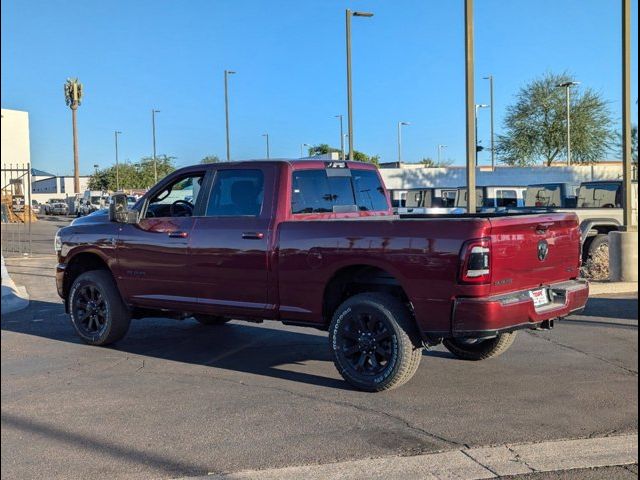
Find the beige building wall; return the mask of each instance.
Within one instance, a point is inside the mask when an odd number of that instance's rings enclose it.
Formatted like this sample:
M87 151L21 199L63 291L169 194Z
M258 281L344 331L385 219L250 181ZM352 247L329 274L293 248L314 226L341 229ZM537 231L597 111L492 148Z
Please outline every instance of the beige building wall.
M6 170L12 168L27 168L30 161L29 117L28 112L15 110L1 109L1 125L0 138L1 150L0 154L2 173L0 180L3 189L9 184L12 177L15 178L22 174L6 172ZM28 180L27 175L24 175L22 188L26 202L30 201L29 197Z

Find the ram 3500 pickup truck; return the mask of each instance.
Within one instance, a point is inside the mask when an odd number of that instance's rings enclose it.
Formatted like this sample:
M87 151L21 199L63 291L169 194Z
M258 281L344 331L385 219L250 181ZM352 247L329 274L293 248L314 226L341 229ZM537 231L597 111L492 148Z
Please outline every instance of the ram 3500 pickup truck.
M410 379L418 367L423 347L443 343L455 356L475 361L499 355L511 345L518 329L552 328L553 322L585 307L589 285L579 278L580 234L575 214L512 215L482 214L403 218L393 215L387 192L375 167L366 163L306 161L256 161L192 166L175 171L152 188L132 209L127 207L125 195L114 195L108 215L96 215L94 221L65 227L56 234L57 286L78 336L91 345L107 345L125 336L131 319L151 316L192 317L205 325L220 325L231 319L254 321L273 320L328 330L330 347L336 367L349 384L368 392L394 388Z

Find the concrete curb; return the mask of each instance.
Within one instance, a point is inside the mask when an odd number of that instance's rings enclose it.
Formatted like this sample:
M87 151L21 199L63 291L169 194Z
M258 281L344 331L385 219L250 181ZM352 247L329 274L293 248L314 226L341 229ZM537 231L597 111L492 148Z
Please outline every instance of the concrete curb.
M598 281L590 281L590 295L618 294L627 293L638 293L638 282L620 282Z
M9 275L4 262L4 257L0 256L1 289L1 301L0 305L2 315L13 312L26 308L29 304L29 297L25 287L17 287Z
M294 466L276 469L243 471L232 473L210 475L202 478L221 480L255 479L259 480L338 479L342 480L371 479L450 479L473 480L497 478L508 475L513 475L633 464L638 462L638 440L637 433L625 435L597 438L551 441L528 444L510 444L498 446L480 447L406 457L387 457L350 461L321 465Z

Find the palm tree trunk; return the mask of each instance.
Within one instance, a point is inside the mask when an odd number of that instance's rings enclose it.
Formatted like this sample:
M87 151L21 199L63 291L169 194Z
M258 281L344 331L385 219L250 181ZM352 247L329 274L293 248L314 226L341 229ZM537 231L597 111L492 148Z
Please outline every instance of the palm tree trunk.
M73 141L74 168L74 193L80 193L79 168L78 142L77 133L77 107L73 108L72 106L72 119Z

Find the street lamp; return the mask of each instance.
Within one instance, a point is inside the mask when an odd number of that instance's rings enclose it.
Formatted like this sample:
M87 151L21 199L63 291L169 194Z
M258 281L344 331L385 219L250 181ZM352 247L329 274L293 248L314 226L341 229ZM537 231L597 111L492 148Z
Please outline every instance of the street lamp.
M269 138L269 134L267 133L261 135L266 138L266 159L269 160L270 158L270 149Z
M570 90L572 86L576 86L580 84L580 82L572 81L568 81L556 85L557 88L565 88L566 96L566 127L567 131L566 136L566 140L567 142L566 147L567 165L570 166L571 164L571 148L570 144L571 140L570 133Z
M69 78L64 85L65 100L67 107L68 105L72 112L73 149L74 165L74 193L80 193L79 168L78 138L77 133L77 109L81 104L83 93L83 87L77 78L73 79Z
M493 75L490 75L482 79L489 80L490 88L490 125L490 131L491 138L490 142L491 146L491 153L492 171L495 170L495 145L494 138L495 140L494 131L494 79Z
M156 133L155 118L155 114L160 112L159 110L151 109L152 117L152 130L153 152L153 157L154 179L154 183L157 183L158 178L157 171L156 145Z
M97 175L99 166L98 164L95 164L93 165L94 169L94 174Z
M476 149L477 145L473 124L474 118L473 105L475 104L474 93L474 41L473 0L464 0L465 14L464 13L465 33L465 120L466 142L466 168L467 192L475 192L476 186L476 166L474 163L472 149ZM467 211L474 214L476 210L476 195L468 194Z
M402 126L407 126L411 124L409 122L399 121L397 127L397 131L398 153L398 163L400 164L402 161L402 136L401 132L402 130Z
M119 162L118 143L118 139L119 135L123 132L115 130L114 134L115 142L115 153L116 175L116 191L120 191L119 184Z
M482 108L489 108L489 105L485 104L476 104L475 107L475 114L474 118L475 128L476 150L475 155L475 164L477 167L478 163L478 155L479 151L482 147L478 144L478 110Z
M302 143L301 146L301 158L305 157L304 152L304 147L307 147L312 148L312 145L306 143Z
M335 115L335 118L339 118L340 126L340 142L341 156L341 160L345 160L344 138L343 127L343 115L341 114L339 115Z
M353 122L352 99L352 85L351 62L351 16L368 18L373 16L374 13L354 11L347 9L346 12L346 51L347 85L348 132L349 152L348 159L353 161L353 154L354 150L353 145Z
M438 155L437 154L438 162L438 166L441 166L441 153L444 148L447 148L447 145L441 144L440 143L437 147L437 151Z
M229 111L228 88L228 76L237 73L234 71L224 70L224 85L225 107L225 114L226 136L226 159L228 163L231 159L230 152L230 145L229 122Z

